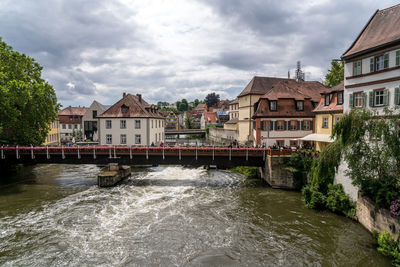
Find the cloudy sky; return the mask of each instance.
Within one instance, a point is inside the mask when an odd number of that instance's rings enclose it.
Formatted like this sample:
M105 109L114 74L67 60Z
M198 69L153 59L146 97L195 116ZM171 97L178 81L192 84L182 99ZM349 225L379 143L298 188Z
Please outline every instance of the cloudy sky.
M330 64L331 59L339 58L356 37L375 10L395 5L398 1L370 0L317 0L303 1L281 0L124 0L95 0L91 1L73 0L0 0L0 37L15 49L34 58L44 67L43 75L55 88L59 101L63 105L89 105L95 99L104 104L112 104L121 98L122 92L141 93L148 102L166 101L173 102L182 98L192 100L196 98L203 99L207 93L216 92L223 98L234 99L254 75L263 76L286 77L289 69L293 75L297 60L301 60L307 80L322 80Z

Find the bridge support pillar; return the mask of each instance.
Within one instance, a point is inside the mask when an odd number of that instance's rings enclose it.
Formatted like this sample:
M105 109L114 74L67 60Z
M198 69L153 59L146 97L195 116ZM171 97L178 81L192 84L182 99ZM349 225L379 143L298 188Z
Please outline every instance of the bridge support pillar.
M265 166L261 170L261 176L272 188L289 189L295 189L294 179L292 173L285 169L286 167L285 162L285 158L289 156L266 155Z

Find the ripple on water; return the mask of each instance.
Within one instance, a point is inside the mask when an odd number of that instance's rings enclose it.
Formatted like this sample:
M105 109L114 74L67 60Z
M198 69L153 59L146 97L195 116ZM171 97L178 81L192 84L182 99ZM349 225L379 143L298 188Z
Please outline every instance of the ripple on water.
M345 218L328 213L318 213L305 209L298 193L269 189L260 181L247 179L240 175L224 171L207 171L201 168L161 167L134 170L131 177L118 186L111 188L98 188L87 181L95 179L94 173L100 168L91 166L78 168L62 165L42 165L32 171L37 179L28 190L44 184L49 185L56 191L69 192L32 208L28 211L0 218L0 265L59 265L63 266L100 265L116 266L121 265L152 266L156 265L195 266L320 265L354 265L362 263L377 266L387 264L387 260L376 254L373 249L365 246L371 239L364 229ZM45 178L39 177L44 172ZM71 192L65 189L74 188Z

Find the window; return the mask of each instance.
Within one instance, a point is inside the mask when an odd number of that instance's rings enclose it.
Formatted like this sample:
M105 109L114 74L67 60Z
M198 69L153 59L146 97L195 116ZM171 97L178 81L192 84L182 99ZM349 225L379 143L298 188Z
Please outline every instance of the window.
M384 104L384 90L376 90L378 91L374 91L374 106L383 106Z
M360 75L361 75L361 61L362 60L353 62L353 76Z
M374 59L373 57L371 58L370 59L370 72L374 72L375 68L374 67L374 62L375 64Z
M276 111L277 109L277 101L271 101L269 102L270 106L270 110L272 111Z
M353 106L356 107L362 107L363 105L363 97L361 92L357 93L354 93L354 102Z
M343 116L339 116L335 117L335 124L339 122L342 117Z
M157 142L158 141L157 137L157 133L155 133L155 141Z
M153 128L153 122L155 121L151 120L151 128Z
M112 121L110 120L106 120L106 129L111 129L112 127Z
M135 144L141 144L141 135L135 135Z
M74 129L77 129L78 127L78 125L76 123L74 126Z
M159 133L159 139L161 142L161 133Z
M298 144L297 140L290 140L290 147L297 147L297 142Z
M141 121L139 120L135 120L135 129L140 129L141 127Z
M121 120L120 123L120 128L122 129L126 129L126 120Z
M106 144L112 144L112 135L111 134L107 134L106 137Z
M337 103L338 105L342 105L343 103L343 92L338 92L337 96L338 100L337 98Z
M330 102L330 98L329 94L326 94L325 97L325 106L329 106Z
M323 117L322 126L322 128L329 128L328 125L328 119L330 118L326 117Z
M74 116L69 116L69 120L72 121L73 117Z
M70 123L68 126L68 129L72 129L72 125Z
M161 120L159 120L159 128L161 128Z
M304 109L304 101L296 101L296 110L299 111L303 111Z
M126 135L125 134L121 134L120 137L120 143L122 144L126 144Z
M382 69L387 69L389 66L389 54L385 54L383 55L382 55L375 57L375 71L384 70Z
M395 64L396 66L400 66L400 50L399 50L397 51L396 52L396 57Z
M283 140L276 140L276 143L278 147L284 147L285 143L285 141Z
M123 105L121 108L121 112L124 114L127 113L128 109L127 107Z
M95 118L97 117L97 110L93 110L92 113L92 117Z
M291 121L290 122L290 130L297 130L297 121L293 120Z
M277 124L276 130L284 130L284 126L285 122L283 121L277 121L277 122L276 126Z
M62 128L65 129L66 129L66 124L62 124Z
M311 122L307 120L305 121L303 121L303 130L311 130Z

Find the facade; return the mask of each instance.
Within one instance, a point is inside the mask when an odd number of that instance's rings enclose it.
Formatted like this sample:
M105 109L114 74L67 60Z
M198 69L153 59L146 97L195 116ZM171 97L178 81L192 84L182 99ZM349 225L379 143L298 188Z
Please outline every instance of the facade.
M342 58L345 63L345 68L344 73L345 77L344 84L345 88L344 95L345 100L344 113L354 108L364 107L379 111L386 107L397 107L400 103L400 19L400 4L386 9L376 11L355 41L343 55Z
M228 130L221 128L209 128L208 139L211 141L222 144L226 145L237 139L237 131L235 130Z
M95 133L97 133L98 129L98 120L97 116L100 115L110 107L109 105L104 105L94 100L90 106L86 111L83 117L82 118L83 131L85 138L85 139L89 139L92 141L97 141L96 138Z
M43 145L49 146L53 145L56 146L60 145L61 141L60 140L59 121L57 118L56 120L52 122L50 126L50 130L48 134L47 135L45 142L44 141Z
M296 147L300 145L309 145L307 141L299 143L299 139L314 132L314 127L315 123L313 110L320 99L320 94L328 90L325 86L318 82L310 82L290 80L285 80L279 82L258 100L255 104L255 113L253 117L253 134L256 145L274 146L283 147Z
M108 109L102 114L98 116L99 126L99 141L100 145L144 145L148 146L153 143L155 145L165 141L164 131L165 123L165 119L158 111L157 106L148 104L147 102L143 100L140 94L134 95L124 93L122 99Z
M207 111L203 113L200 120L201 129L205 129L208 126L213 125L217 125L219 122L216 112L207 112Z
M252 118L254 114L254 104L265 94L272 89L275 84L281 81L285 81L290 79L270 77L259 77L255 76L238 96L238 103L239 113L237 125L238 131L238 141L241 143L246 143L255 141L253 134L253 123Z
M308 140L315 141L315 147L317 151L322 151L327 145L333 141L330 137L334 126L343 116L344 96L344 84L343 82L338 85L332 88L328 91L321 94L321 98L317 107L313 111L315 114L315 133L307 137L303 138L303 140Z
M188 117L192 118L193 120L194 125L193 126L194 129L200 129L201 127L201 120L203 112L201 109L196 110L196 109L192 110L189 110L184 112L183 117L183 125L185 129L186 127L186 121Z
M162 111L160 112L165 118L166 122L165 126L165 130L179 130L179 119L177 115L172 111Z
M73 140L77 141L83 140L83 138L82 117L85 115L87 108L83 107L72 107L70 106L58 112L58 117L60 125L60 139L62 143L70 142Z

